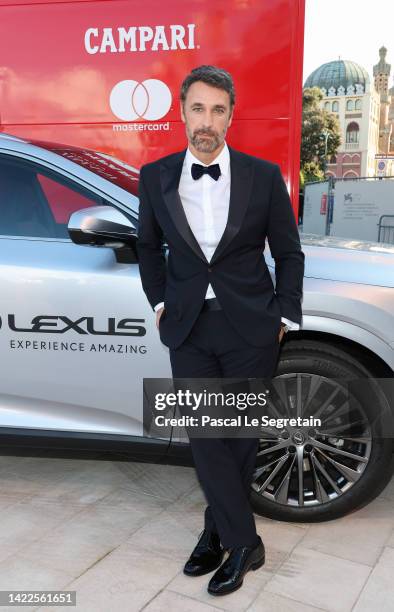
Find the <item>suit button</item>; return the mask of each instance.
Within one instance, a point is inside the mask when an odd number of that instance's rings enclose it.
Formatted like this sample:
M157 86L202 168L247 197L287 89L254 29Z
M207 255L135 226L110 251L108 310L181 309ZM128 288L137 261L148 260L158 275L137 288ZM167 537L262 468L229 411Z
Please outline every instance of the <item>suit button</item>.
M208 267L208 272L211 272L212 270L212 268L210 267Z

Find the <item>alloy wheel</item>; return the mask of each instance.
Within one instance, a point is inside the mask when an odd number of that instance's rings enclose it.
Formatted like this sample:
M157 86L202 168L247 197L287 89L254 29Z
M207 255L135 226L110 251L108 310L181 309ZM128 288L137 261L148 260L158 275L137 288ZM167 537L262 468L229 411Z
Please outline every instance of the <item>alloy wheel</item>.
M262 427L252 485L254 491L270 501L290 506L307 507L327 503L347 493L361 477L368 464L372 446L371 426L360 402L353 395L350 402L349 390L342 381L308 373L282 374L272 380L267 408L268 417L281 418L299 417L310 420L310 416L321 420L321 427L306 426Z

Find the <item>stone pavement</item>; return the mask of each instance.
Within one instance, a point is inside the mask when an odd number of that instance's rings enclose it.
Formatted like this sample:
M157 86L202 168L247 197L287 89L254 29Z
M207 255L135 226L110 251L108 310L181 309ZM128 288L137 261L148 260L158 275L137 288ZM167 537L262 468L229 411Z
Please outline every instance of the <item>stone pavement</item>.
M0 456L0 590L77 590L77 607L0 607L0 611L24 610L94 612L207 612L217 610L261 612L312 612L318 610L333 612L369 612L374 609L384 612L394 611L394 479L372 504L345 518L321 524L293 524L274 521L256 516L257 527L266 547L267 563L257 571L247 573L242 588L226 597L212 597L205 589L212 574L196 578L186 577L182 572L183 565L192 550L203 527L202 519L205 502L193 468L130 462L47 457L43 456Z

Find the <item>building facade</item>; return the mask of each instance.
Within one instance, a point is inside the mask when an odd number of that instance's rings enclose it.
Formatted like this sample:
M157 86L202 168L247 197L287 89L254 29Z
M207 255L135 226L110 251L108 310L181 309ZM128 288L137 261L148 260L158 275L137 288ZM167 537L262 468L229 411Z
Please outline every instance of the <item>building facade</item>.
M394 86L389 90L389 80L391 65L386 62L387 49L382 46L379 50L380 60L373 68L373 82L371 82L368 72L355 62L340 59L324 64L311 73L304 83L304 88L316 86L322 90L323 98L320 104L322 108L338 117L341 133L341 143L336 155L327 160L328 164L326 174L340 178L383 176L394 176Z

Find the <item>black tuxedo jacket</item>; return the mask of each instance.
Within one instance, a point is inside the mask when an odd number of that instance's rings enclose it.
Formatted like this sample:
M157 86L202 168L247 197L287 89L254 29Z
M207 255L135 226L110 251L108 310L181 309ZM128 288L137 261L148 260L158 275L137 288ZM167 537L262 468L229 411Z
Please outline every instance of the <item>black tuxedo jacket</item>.
M209 282L229 321L243 338L253 346L264 346L274 342L279 336L281 315L295 322L301 322L301 304L304 267L304 255L301 248L298 230L287 189L278 165L243 153L229 147L230 156L231 186L227 226L209 263L206 258L189 226L178 191L180 177L186 150L165 157L141 167L139 186L140 206L137 248L142 285L152 308L160 302L164 302L165 309L160 318L160 338L169 348L177 348L187 337L203 305ZM275 262L275 290L263 254L266 236ZM168 244L168 260L166 260L163 242Z

